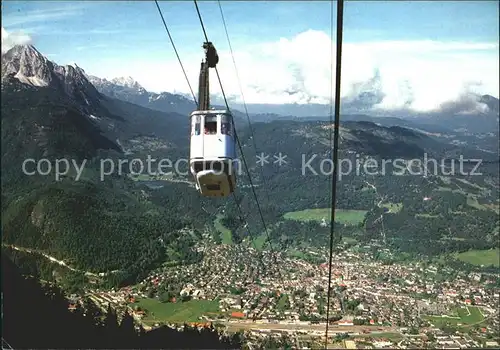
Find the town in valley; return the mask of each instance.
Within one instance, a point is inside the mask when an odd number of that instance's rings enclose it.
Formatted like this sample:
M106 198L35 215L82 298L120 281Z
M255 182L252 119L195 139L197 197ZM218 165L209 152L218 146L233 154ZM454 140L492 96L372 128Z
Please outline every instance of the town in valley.
M250 348L266 338L287 336L292 347L301 348L320 346L325 342L327 303L328 263L318 264L280 252L274 255L269 251L260 251L250 246L240 245L215 244L206 234L196 249L203 252L204 259L197 263L174 266L165 265L136 285L116 290L87 289L85 295L105 310L110 305L117 310L130 313L146 330L161 326L178 327L187 324L201 327L211 324L228 333L242 331ZM497 274L456 271L442 264L431 262L386 263L374 260L368 246L355 249L347 249L333 256L329 340L334 348L445 348L498 347L500 326L498 314L499 287ZM327 260L327 252L318 250L307 252ZM76 308L81 297L72 295L69 308ZM390 256L390 250L379 248Z

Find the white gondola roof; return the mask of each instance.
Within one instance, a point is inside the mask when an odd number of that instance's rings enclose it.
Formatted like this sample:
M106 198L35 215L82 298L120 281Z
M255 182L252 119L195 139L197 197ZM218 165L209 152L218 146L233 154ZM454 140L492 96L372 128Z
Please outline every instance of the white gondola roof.
M227 110L196 110L191 113L191 115L200 114L232 114Z

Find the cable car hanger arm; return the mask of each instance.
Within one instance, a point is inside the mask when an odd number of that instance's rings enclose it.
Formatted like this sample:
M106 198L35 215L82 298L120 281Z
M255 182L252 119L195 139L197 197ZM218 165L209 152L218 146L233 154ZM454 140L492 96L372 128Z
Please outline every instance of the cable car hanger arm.
M205 50L205 60L202 60L200 69L199 84L199 96L198 98L199 102L198 106L198 110L210 110L210 100L209 77L209 68L215 68L219 61L219 57L215 48L212 43L207 41L208 42L204 42L203 47Z

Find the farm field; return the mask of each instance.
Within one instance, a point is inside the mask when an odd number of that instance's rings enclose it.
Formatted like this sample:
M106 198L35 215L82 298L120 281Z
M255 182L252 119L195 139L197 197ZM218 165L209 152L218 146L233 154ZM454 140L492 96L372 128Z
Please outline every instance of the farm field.
M168 322L177 323L190 322L200 322L199 317L206 314L213 314L219 312L219 305L218 301L200 300L192 300L185 302L167 303L163 303L155 299L144 298L137 301L137 305L143 309L147 310L147 315L144 320L148 323L157 322Z
M218 215L216 219L214 221L214 226L217 231L221 233L222 242L223 244L227 244L229 245L233 243L232 238L232 232L222 224L221 219L222 221L222 216Z
M387 208L389 213L396 213L400 212L403 207L402 203L384 203L380 205L380 207Z
M290 212L285 214L284 218L289 220L306 221L320 221L324 220L329 221L330 219L331 208L319 208L317 209L308 209L300 211ZM366 210L349 210L337 209L335 212L335 221L339 223L350 225L355 225L361 223L364 219L367 212Z
M492 265L499 268L500 262L500 249L496 249L484 250L471 250L466 252L455 254L455 258L456 258L464 262L479 266L483 265L487 266Z
M477 324L483 321L484 317L478 307L470 306L459 308L456 311L457 315L449 316L441 317L443 316L426 316L427 319L436 326L439 326L448 323L454 325L462 324L463 325L470 325Z

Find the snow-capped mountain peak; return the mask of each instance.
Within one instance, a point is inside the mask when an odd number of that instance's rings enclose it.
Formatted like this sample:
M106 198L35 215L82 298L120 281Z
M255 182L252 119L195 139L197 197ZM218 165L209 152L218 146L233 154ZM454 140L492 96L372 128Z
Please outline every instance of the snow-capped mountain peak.
M111 80L111 82L117 85L126 87L140 90L144 90L144 88L135 80L131 77L129 76L127 77L118 77Z
M98 107L101 96L94 86L89 82L85 73L81 68L76 65L72 65L60 66L44 57L33 45L16 45L2 55L2 83L10 79L14 78L25 84L33 86L54 88L63 90L66 95L72 99L79 102L88 109L86 112L90 112Z
M43 61L47 61L47 60L33 45L27 44L25 45L17 45L13 47L4 54L7 57L12 57L10 58L19 57L27 57L27 58L32 60L37 59Z
M47 86L52 82L51 70L48 64L49 62L36 48L31 45L18 45L20 46L15 46L2 55L2 80L7 76L12 75L23 83L35 86Z

